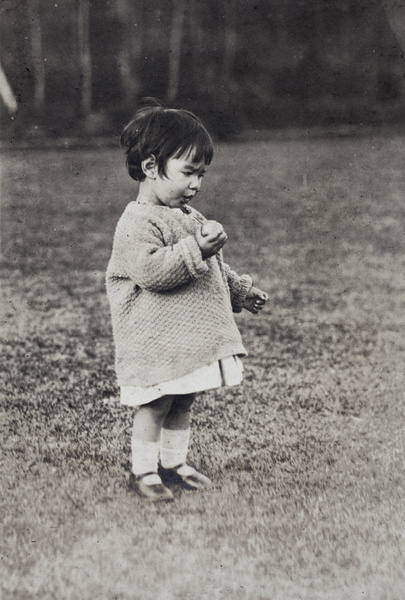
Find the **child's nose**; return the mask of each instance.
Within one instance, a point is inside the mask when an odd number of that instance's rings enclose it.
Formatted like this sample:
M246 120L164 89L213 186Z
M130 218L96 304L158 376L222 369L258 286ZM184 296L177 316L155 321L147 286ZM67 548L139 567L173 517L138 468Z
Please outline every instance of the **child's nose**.
M190 183L189 187L193 190L199 190L201 186L201 178L198 176L193 176L190 182Z

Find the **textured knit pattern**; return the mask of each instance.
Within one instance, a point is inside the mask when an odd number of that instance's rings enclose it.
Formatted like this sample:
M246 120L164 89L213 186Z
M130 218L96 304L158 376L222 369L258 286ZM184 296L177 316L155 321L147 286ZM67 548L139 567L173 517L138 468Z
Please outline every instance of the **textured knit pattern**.
M252 281L246 274L240 277L223 262L221 253L204 261L195 236L205 218L191 207L184 210L130 202L117 225L111 258L107 270L107 291L111 309L116 356L116 370L119 385L145 387L173 379L189 373L202 366L232 355L246 355L232 312L240 312Z

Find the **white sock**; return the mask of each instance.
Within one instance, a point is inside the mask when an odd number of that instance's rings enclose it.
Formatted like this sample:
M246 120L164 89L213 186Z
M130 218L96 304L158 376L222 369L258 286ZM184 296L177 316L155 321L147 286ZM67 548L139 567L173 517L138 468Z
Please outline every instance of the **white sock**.
M147 473L156 473L158 466L159 446L159 442L152 442L139 440L133 437L131 439L132 461L132 472L136 475L141 475Z
M163 467L167 469L176 467L186 462L190 436L190 428L183 430L171 430L162 428L161 434L160 451L160 460Z

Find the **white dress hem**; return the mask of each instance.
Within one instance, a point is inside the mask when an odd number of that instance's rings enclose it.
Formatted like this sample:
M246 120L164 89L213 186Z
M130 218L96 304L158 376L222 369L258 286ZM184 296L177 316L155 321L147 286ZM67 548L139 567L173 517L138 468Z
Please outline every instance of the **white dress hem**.
M183 395L195 393L226 386L234 386L240 384L243 379L243 363L239 357L233 355L199 368L190 373L175 379L147 387L125 386L121 386L120 391L120 399L122 405L135 407L147 404L163 396L170 395Z

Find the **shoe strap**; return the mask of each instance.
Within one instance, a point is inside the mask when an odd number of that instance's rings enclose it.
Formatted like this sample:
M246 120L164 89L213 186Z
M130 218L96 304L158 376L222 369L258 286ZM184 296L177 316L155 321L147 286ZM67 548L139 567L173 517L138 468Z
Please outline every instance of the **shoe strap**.
M184 477L188 477L195 474L196 470L192 467L186 463L184 463L173 469L179 476Z
M135 475L136 480L138 481L142 481L142 483L149 486L150 485L155 485L163 483L160 477L157 472L149 472L139 475Z
M160 477L157 473L150 473L152 474L145 475L142 479L143 483L148 486L162 484L162 481Z

